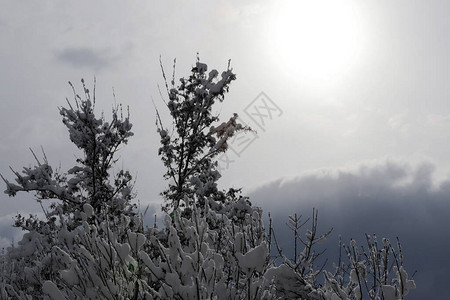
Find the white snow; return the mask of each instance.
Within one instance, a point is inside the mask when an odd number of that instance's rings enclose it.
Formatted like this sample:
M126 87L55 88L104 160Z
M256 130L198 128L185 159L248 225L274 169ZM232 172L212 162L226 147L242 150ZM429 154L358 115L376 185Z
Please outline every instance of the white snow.
M63 294L57 287L53 282L49 281L45 281L42 286L42 291L49 296L50 296L51 299L58 300L62 300L67 298L63 295Z

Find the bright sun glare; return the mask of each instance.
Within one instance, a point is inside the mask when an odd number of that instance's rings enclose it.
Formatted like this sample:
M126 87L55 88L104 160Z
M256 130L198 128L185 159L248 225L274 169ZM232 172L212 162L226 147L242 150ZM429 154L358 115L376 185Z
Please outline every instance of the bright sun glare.
M269 30L272 48L275 57L283 66L287 66L290 73L314 80L327 80L344 74L354 65L360 54L362 37L361 20L350 1L324 0L293 0L285 2L278 2L280 5L275 13L275 17Z

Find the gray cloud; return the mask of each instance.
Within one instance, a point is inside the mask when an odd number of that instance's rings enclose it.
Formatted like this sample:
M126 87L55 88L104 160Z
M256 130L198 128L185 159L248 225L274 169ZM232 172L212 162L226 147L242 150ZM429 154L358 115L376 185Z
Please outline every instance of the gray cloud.
M60 51L57 55L58 60L71 66L79 68L82 67L88 67L96 69L101 69L105 67L110 63L106 57L104 53L100 53L89 48L83 47L81 48L68 48Z
M414 278L418 287L408 299L441 299L446 293L447 276L445 275L450 265L450 260L447 252L450 247L450 229L448 219L450 212L450 180L433 185L433 175L436 167L429 163L423 163L416 166L391 161L380 164L362 166L355 170L338 170L307 175L289 180L280 180L264 185L250 194L252 200L263 207L266 212L270 210L276 224L276 229L288 250L291 239L290 234L285 225L288 215L297 212L306 216L310 215L313 207L319 209L319 224L324 232L333 226L333 232L326 245L329 261L337 261L338 236L342 235L344 241L348 241L352 238L356 239L360 245L364 245L365 233L376 233L378 237L384 236L394 240L398 236L402 243L406 267L410 274L417 270ZM433 291L433 296L428 292Z

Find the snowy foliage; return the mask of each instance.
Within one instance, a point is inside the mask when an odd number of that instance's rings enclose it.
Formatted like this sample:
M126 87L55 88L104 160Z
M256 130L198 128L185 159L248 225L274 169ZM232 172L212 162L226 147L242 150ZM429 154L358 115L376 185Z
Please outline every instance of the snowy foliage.
M111 123L94 115L95 91L93 98L83 82L84 99L75 93L74 105L59 109L71 140L84 153L66 173L55 172L44 155L43 163L34 154L37 164L34 168L24 168L22 173L13 171L17 182L13 183L2 177L6 184L6 193L13 197L18 192L34 192L37 201L42 203L45 218L17 216L15 225L26 231L21 241L1 255L0 299L316 299L383 299L388 300L403 299L415 285L404 270L402 253L399 242L397 250L384 238L380 247L376 237L367 236L368 250L359 250L353 240L349 246L342 245L343 257L331 273L316 265L316 245L324 242L329 233L317 234L317 212L313 211L311 226L302 234L304 223L295 215L289 217L289 225L294 235L294 258L287 258L278 244L271 223L266 231L263 225L262 209L255 206L236 189L218 191L217 180L221 177L214 159L219 153L227 150L227 140L240 130L249 130L236 122L237 115L218 125L218 117L212 115L211 110L215 101L223 101L230 82L236 78L229 67L218 80L218 73L215 69L207 73L207 65L197 61L189 78L180 80L180 86L167 87L169 99L167 106L173 119L173 132L164 128L159 117L158 129L161 139L160 155L167 170L165 178L172 181L162 195L166 201L164 227L144 227L142 216L132 203L132 178L127 170L112 174L116 150L133 135L128 116L123 118L121 107L114 107Z

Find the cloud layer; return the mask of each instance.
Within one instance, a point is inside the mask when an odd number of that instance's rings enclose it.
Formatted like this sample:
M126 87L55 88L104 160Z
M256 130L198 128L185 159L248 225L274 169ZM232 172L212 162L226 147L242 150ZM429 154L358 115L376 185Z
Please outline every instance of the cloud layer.
M333 232L327 243L327 257L336 262L338 247L337 239L340 234L346 243L352 238L356 239L360 245L364 245L365 233L370 234L376 233L378 237L388 237L392 241L399 237L403 247L406 268L410 275L416 271L415 279L418 287L408 299L427 299L429 291L434 290L436 295L445 295L447 279L445 275L450 265L450 259L448 255L450 230L448 219L450 212L450 180L436 184L432 183L436 167L429 163L422 163L415 166L395 161L388 161L378 164L364 165L352 170L323 171L287 180L278 180L265 185L251 193L251 199L263 207L266 212L270 211L276 223L276 229L286 248L289 249L291 238L285 224L287 217L295 212L306 217L310 215L313 207L319 209L319 224L322 232L334 227Z

